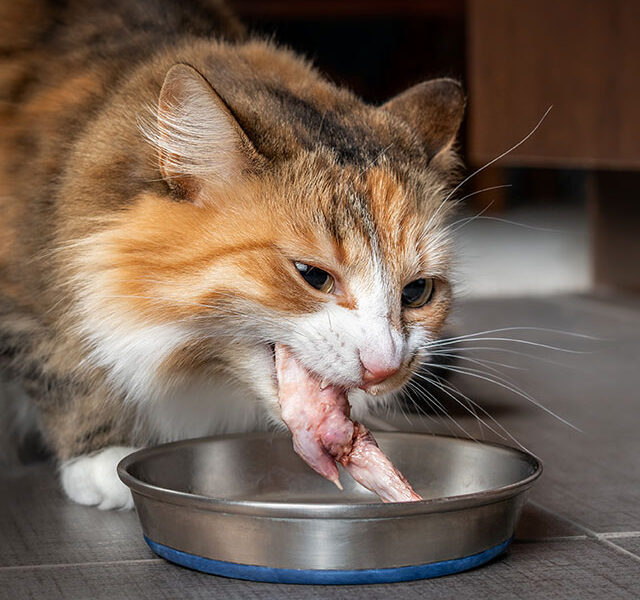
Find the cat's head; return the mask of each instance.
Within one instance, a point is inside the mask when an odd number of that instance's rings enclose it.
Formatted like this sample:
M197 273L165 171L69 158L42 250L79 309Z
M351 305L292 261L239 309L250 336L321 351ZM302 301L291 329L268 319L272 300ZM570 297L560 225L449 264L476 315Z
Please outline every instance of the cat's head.
M446 225L450 210L448 198L457 161L452 149L465 105L459 84L446 78L417 85L380 107L372 107L326 83L297 92L293 84L286 89L264 88L252 103L245 95L235 104L232 94L219 92L194 68L180 64L170 69L163 84L154 121L143 128L152 145L167 191L144 193L107 228L94 235L83 260L92 272L92 284L84 284L83 309L95 358L131 393L144 395L153 381L224 375L245 385L277 415L272 344L285 343L308 369L327 383L353 389L349 396L356 409L401 390L429 356L426 345L437 336L451 304L449 234Z

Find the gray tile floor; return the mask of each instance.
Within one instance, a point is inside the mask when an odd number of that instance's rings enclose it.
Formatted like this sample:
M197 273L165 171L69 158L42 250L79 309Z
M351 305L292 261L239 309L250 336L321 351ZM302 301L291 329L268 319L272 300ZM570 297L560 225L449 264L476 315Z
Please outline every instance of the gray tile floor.
M541 299L475 300L459 305L455 332L466 333L508 327L533 327L584 333L598 339L579 338L555 332L526 329L498 332L480 337L518 337L528 343L485 340L466 343L468 347L493 347L466 355L478 361L493 360L516 368L460 360L454 369L498 368L518 386L580 430L575 430L515 393L475 377L455 375L451 383L471 397L501 425L482 414L487 425L482 425L454 400L441 398L456 423L431 410L424 416L396 414L381 415L388 427L436 431L499 440L503 426L517 441L542 458L546 470L529 497L510 551L490 564L466 573L423 582L361 587L291 586L243 582L199 574L157 559L145 545L134 513L105 513L67 503L56 486L52 466L40 464L0 474L0 598L15 600L30 598L329 598L466 598L499 600L517 598L636 599L640 597L640 402L640 304L636 299L580 296L558 296ZM572 353L533 346L529 341L580 352Z

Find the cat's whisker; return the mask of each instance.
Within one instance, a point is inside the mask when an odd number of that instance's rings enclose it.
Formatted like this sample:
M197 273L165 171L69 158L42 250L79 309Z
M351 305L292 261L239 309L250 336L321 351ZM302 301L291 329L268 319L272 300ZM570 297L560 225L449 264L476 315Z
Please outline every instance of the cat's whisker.
M487 359L468 357L453 353L440 352L436 351L429 354L436 356L441 356L451 358L455 358L461 360L465 360L485 367L499 374L501 374L499 370L494 368L494 366L498 366L512 370L520 370L518 371L528 370L524 367L520 367L500 362Z
M428 405L436 410L436 414L441 424L445 426L451 435L458 437L449 424L450 421L468 437L473 439L471 435L449 414L446 409L437 399L433 394L409 380L406 385L410 387L414 392L418 394L427 401ZM411 402L420 415L430 419L435 423L432 418L416 401L410 394L406 396Z
M503 353L532 360L551 365L579 372L586 372L584 368L578 365L570 364L535 354L519 351L509 348L498 346L459 346L451 345L443 349L455 353L455 357L461 357L461 354L467 352L476 352L480 351L484 352ZM428 354L436 356L440 355L441 350L428 348Z
M482 217L484 213L490 209L493 204L493 200L485 206L480 212L473 216L462 218L446 226L437 236L451 236L468 224ZM497 189L507 186L495 186L492 188L487 189ZM464 197L467 198L472 196L475 194L470 194ZM462 202L463 198L459 201ZM486 191L485 189L480 191Z
M462 393L445 383L444 379L434 373L427 371L428 372L423 372L418 374L418 376L423 377L424 380L431 385L435 385L437 388L446 393L446 389L454 393L458 393L462 396L469 402L469 406L480 427L481 431L484 423L479 418L475 409L476 404L471 401Z
M479 335L511 331L533 331L547 333L552 333L596 341L601 341L601 339L590 335L570 331L530 326L512 326L510 327L505 327L480 331L453 337L443 338L435 341L449 341L470 338Z
M471 405L479 409L488 418L503 432L505 436L523 450L529 453L529 450L512 435L505 427L482 406L472 400L451 382L447 382L441 377L433 373L429 373L430 377L435 377L439 384L441 386L445 387L455 394L459 394L463 398ZM492 429L494 433L502 439L506 439L502 435ZM436 384L432 380L431 383Z
M531 131L527 134L519 141L511 147L496 157L477 169L458 184L453 189L445 199L445 201L449 199L466 183L475 176L500 160L518 148L531 138L539 128L553 107L549 106L541 117Z
M499 346L457 346L444 347L444 350L455 352L457 356L464 352L474 352L481 351L500 352L532 359L567 368L577 369L577 367L573 365L568 365L555 360L549 359L538 355ZM441 351L436 348L428 347L430 354L438 355Z
M467 199L485 192L492 191L500 189L505 189L513 187L512 184L502 184L500 185L492 186L471 192L462 197L457 200L457 203L460 203ZM458 222L467 220L467 218L464 218L459 221L450 224L450 226L455 226ZM487 207L480 212L484 212L488 207Z
M453 425L463 433L467 438L476 442L479 440L471 433L449 413L446 409L442 404L432 393L427 390L422 389L422 393L429 398L431 402L438 406L443 413Z
M498 346L453 346L444 348L451 353L451 358L458 358L463 359L462 354L466 352L476 352L480 351L485 352L503 353L525 358L531 360L580 372L586 372L586 369L580 366L570 364L538 355ZM526 370L526 367L517 367L504 363L492 362L498 366L502 366L514 370L519 369ZM434 350L430 348L428 353L429 355L440 356L444 354L439 350ZM486 361L489 359L476 359Z
M410 426L412 425L411 420L409 416L402 405L403 404L399 402L398 404L397 402L394 410L399 410L401 414Z
M488 382L505 389L527 400L537 407L564 424L581 433L582 430L567 420L560 416L528 394L510 382L506 381L497 380L485 374L469 369L462 367L456 367L433 364L432 367L474 377Z
M465 404L462 400L449 391L451 389L444 386L439 382L432 378L428 377L422 373L418 373L414 375L424 381L433 385L446 394L473 416L477 420L479 424L483 425L490 431L505 441L506 438L485 422L477 413L475 409L478 405L469 400L469 405Z
M424 230L428 230L445 206L449 204L449 201L456 192L471 179L515 150L523 144L536 132L551 110L553 106L549 106L543 115L531 131L522 139L507 150L485 164L466 177L452 189L444 198L434 212L427 224Z
M511 220L498 217L483 215L478 215L475 217L469 217L469 220L473 220L477 219L488 220L502 223L533 231L548 233L552 233L563 234L567 233L567 230L550 228L535 226Z
M532 346L544 349L578 355L591 354L589 351L580 351L539 343L528 340L523 340L515 338L491 337L477 337L472 340L479 341L485 341L508 342ZM434 343L428 343L423 346L423 349L428 350L431 348L439 348L464 343L464 341L457 340Z
M593 351L586 351L567 348L511 337L497 337L486 335L488 334L515 331L529 331L558 334L570 337L592 341L602 341L601 339L588 335L579 333L553 329L536 327L519 326L494 329L481 331L468 334L429 341L422 345L422 349L432 352L453 347L457 350L467 347L464 344L482 341L487 342L504 342L530 346L548 350L552 350L572 354L589 354ZM515 354L515 351L502 348L505 352L509 351Z
M437 244L440 240L444 239L451 243L452 235L467 224L481 217L493 205L493 201L486 206L476 215L460 219L441 228L439 232L434 235L428 230L423 233L424 237L428 232L429 236L430 245ZM505 185L502 185L489 187L468 194L456 202L458 204L471 197L484 192L504 188L511 187L510 183Z

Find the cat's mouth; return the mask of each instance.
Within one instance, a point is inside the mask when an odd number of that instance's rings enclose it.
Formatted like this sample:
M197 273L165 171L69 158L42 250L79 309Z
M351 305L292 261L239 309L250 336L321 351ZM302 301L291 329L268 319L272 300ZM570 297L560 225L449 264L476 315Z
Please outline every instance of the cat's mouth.
M328 377L324 377L318 373L305 367L305 370L309 373L309 377L316 379L322 389L332 386L337 388L344 392L345 392L349 389L359 387L355 385L350 385L339 384L336 382L332 382ZM277 347L281 347L283 344L272 342L267 345L270 351L272 363L272 373L273 383L278 391L280 388L280 383L278 379L276 364Z
M372 384L368 384L365 382L354 383L350 385L329 380L331 379L323 376L308 369L309 375L318 381L321 389L332 387L341 393L346 393L352 389L359 389L372 396L377 396L397 391L402 389L416 371L419 365L422 361L418 353L413 353L404 363L396 374L380 383ZM268 345L272 363L272 367L271 371L273 384L276 390L280 390L276 367L276 348L279 344L271 341Z

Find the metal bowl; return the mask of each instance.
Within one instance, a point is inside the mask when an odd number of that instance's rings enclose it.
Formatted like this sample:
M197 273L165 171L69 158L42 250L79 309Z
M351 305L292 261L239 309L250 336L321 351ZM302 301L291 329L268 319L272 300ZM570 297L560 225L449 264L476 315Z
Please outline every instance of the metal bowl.
M413 580L458 572L483 564L504 550L510 542L525 493L543 469L538 459L518 450L499 445L427 434L378 432L375 436L380 445L425 501L385 504L342 471L343 492L314 472L294 453L290 437L262 433L231 435L178 442L139 451L123 459L118 466L119 477L131 489L146 541L157 554L171 561L209 573L252 580L297 583L372 583Z

